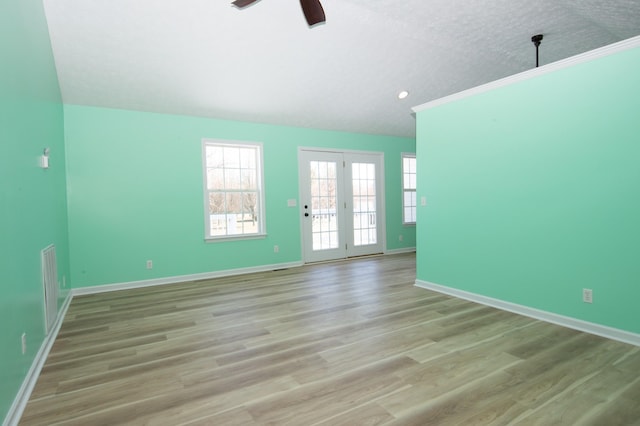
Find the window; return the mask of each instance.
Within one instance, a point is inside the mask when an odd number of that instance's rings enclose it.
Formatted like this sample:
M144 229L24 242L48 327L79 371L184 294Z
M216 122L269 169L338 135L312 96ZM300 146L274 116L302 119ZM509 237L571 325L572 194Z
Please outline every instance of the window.
M402 174L403 196L403 224L416 224L416 157L414 153L402 153Z
M262 144L235 143L207 140L203 141L205 201L205 223L206 231L205 235L207 239L217 239L264 235L265 231L264 214L264 205L262 183Z

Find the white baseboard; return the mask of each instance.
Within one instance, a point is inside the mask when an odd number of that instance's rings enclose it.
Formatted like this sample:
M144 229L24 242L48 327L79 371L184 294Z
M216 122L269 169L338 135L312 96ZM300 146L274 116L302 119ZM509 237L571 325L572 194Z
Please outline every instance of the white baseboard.
M416 247L408 247L406 248L394 249L388 250L390 249L385 250L384 254L387 255L392 255L399 254L416 252Z
M73 295L86 295L114 291L147 287L210 279L251 273L272 271L279 269L284 269L302 266L304 264L301 262L292 262L251 267L193 274L167 277L145 280L127 282L101 285L90 287L85 287L77 288L72 290Z
M55 341L73 296L69 291L60 309L56 320L50 332L43 341L19 390L3 422L3 426L17 426L38 379L40 372Z
M561 315L485 296L416 279L415 286L445 294L518 314L573 329L596 335L636 346L640 346L640 334L630 332Z

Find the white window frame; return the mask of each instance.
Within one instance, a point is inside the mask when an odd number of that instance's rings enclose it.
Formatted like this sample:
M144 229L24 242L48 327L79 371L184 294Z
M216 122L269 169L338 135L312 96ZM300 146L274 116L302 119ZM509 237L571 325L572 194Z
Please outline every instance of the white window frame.
M403 225L415 225L416 223L415 219L417 212L417 195L416 188L408 188L405 180L410 173L405 171L405 167L404 166L405 162L405 158L414 159L415 162L416 157L416 153L401 153L401 164L402 186L402 215ZM414 206L407 206L405 203L407 193L414 193L415 204ZM414 221L407 221L405 212L407 208L411 208L412 207L414 208ZM416 175L417 179L417 173L413 173Z
M217 241L247 239L264 238L266 234L264 175L264 163L263 144L259 142L250 142L210 139L202 139L203 188L204 213L205 231L205 240L210 242ZM259 211L257 215L258 228L256 232L239 233L219 235L211 235L211 218L209 201L210 194L214 192L226 192L228 188L224 188L222 191L209 189L208 180L207 147L211 146L256 149L257 185L258 196L257 205Z

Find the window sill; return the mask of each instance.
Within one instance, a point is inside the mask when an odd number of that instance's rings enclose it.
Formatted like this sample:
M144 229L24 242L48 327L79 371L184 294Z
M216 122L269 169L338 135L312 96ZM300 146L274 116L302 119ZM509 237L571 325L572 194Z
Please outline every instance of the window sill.
M237 241L248 240L265 239L268 234L264 233L262 234L241 235L235 236L213 237L205 237L204 241L207 243L215 243L220 242Z

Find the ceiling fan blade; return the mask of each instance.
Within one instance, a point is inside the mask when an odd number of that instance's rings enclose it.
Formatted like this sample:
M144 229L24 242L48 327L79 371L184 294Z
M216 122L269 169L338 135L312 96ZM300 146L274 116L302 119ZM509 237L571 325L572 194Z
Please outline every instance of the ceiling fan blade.
M322 6L319 0L300 0L301 6L304 14L309 26L312 26L316 24L321 23L326 21L325 14Z
M239 8L243 8L252 4L260 0L236 0L232 2L233 5Z

